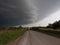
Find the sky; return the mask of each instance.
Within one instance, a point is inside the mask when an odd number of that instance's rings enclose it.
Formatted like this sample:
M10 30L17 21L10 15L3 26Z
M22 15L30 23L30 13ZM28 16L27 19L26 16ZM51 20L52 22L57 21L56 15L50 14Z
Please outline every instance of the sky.
M45 26L49 24L50 23L56 22L55 21L60 19L59 17L60 17L59 13L60 15L60 0L0 0L0 26L17 26L21 25L28 26L40 26L38 25Z
M42 27L49 25L49 24L53 24L55 22L60 20L60 10L56 11L55 13L51 14L47 17L42 20L35 23L30 24L26 25L22 25L25 27L29 27L36 26L44 26Z

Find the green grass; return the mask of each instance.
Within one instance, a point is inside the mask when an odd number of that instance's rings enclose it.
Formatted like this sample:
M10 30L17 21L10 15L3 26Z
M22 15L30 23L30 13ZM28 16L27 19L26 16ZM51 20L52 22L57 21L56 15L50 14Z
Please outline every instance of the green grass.
M7 43L12 41L18 38L18 37L23 35L23 33L27 30L21 29L20 30L16 30L12 32L6 32L0 35L0 45L6 45Z
M55 37L60 38L60 31L56 31L48 30L34 30L36 31L44 33Z

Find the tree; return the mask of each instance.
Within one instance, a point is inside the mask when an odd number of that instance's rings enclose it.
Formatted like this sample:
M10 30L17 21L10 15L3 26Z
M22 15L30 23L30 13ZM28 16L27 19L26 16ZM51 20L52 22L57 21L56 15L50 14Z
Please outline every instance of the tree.
M51 28L56 29L60 28L60 20L53 23L54 24L49 24L47 27L47 28Z
M47 28L52 28L53 27L52 24L48 24Z
M52 25L54 29L60 28L60 20L55 22L52 24Z

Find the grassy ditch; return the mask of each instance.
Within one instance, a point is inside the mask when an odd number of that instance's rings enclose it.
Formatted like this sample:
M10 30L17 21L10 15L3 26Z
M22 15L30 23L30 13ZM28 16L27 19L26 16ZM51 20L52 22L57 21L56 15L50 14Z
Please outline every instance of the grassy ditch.
M26 30L24 29L21 29L17 30L13 30L9 32L10 31L7 31L1 34L0 37L0 45L6 45L7 43L12 41L23 35Z
M55 37L60 38L60 31L56 31L50 30L34 30L36 31L44 33Z

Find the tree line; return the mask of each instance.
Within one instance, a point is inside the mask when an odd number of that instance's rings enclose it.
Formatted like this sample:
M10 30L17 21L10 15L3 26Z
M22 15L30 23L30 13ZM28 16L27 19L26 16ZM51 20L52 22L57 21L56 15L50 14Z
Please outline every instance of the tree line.
M46 27L48 28L59 29L60 29L60 19L59 21L56 21L52 24L50 24Z

